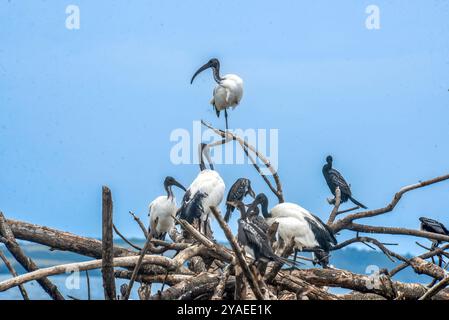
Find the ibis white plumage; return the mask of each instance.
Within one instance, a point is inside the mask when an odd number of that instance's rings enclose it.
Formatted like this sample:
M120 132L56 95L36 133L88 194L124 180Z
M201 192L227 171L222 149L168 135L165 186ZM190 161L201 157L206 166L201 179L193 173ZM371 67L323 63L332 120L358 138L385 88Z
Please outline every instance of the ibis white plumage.
M243 94L243 80L238 75L232 74L227 74L223 76L220 75L220 62L214 58L210 60L196 71L191 80L192 84L197 75L208 68L212 68L213 72L213 77L217 84L213 91L213 96L210 102L212 104L217 115L218 118L222 110L225 113L226 129L228 129L228 120L227 109L230 108L234 109L241 101Z
M178 213L178 216L190 223L197 219L200 219L200 229L206 234L206 226L209 225L208 219L212 217L210 208L211 206L218 207L224 198L225 188L225 183L217 171L206 168L203 159L203 154L204 150L207 145L201 144L199 149L200 153L200 172L188 188L184 196L183 201ZM206 157L210 162L210 157L206 153Z
M172 190L173 185L178 187L186 191L185 187L183 186L177 181L174 178L169 176L164 181L164 187L167 193L167 196L160 196L155 199L151 202L149 206L150 226L150 236L164 241L166 233L170 231L174 226L174 221L173 217L177 211L177 206L175 197Z
M295 242L295 261L297 251L306 248L313 251L318 263L326 267L328 262L327 256L332 246L337 242L331 230L316 216L311 213L306 209L294 203L281 203L272 208L268 213L268 198L262 193L257 196L253 205L261 204L262 209L262 213L268 224L278 223L278 234L284 243L288 243L293 238Z

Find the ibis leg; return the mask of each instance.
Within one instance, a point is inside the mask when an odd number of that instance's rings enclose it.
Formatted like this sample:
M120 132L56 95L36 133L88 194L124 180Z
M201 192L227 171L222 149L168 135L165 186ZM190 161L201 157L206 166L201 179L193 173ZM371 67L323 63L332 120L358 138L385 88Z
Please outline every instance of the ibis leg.
M227 109L224 110L225 116L226 130L227 132L228 130L228 118Z

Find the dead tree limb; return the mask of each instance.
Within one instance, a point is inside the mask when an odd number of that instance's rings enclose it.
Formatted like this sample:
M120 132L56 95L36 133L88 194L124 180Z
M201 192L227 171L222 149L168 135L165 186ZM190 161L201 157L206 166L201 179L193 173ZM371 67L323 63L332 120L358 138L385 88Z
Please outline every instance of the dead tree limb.
M34 271L0 282L0 292L7 290L11 288L30 281L39 280L49 276L57 275L65 273L69 271L76 270L82 271L102 268L102 259L66 264L45 268ZM179 266L171 259L164 256L146 255L143 260L143 264L151 264L160 266L168 270L176 270ZM128 257L113 258L113 267L134 267L139 259L139 256L132 256Z
M231 265L227 265L223 273L220 277L220 279L217 286L214 290L213 296L212 296L211 300L222 300L223 297L222 297L225 290L226 283L230 275L231 267Z
M144 224L142 222L139 217L138 217L131 211L129 211L129 213L134 219L139 226L143 233L146 239L147 237L148 239L148 231Z
M144 256L146 253L150 244L151 239L149 236L146 240L144 247L141 252L137 263L134 269L129 283L127 287L126 293L123 295L122 299L124 300L128 300L135 280L137 276L141 266Z
M7 241L5 244L8 250L21 265L29 272L35 271L39 269L32 259L26 256L16 241L14 235L9 226L2 212L0 212L0 233ZM52 299L57 300L64 300L64 298L57 288L48 278L44 277L39 279L38 282L45 291Z
M9 262L7 258L4 254L2 250L0 250L0 258L4 263L9 271L13 277L17 277L18 275L11 263ZM27 292L24 286L23 285L19 285L19 290L24 300L29 300L29 297Z
M364 211L349 215L333 224L332 227L335 233L345 228L355 220L358 219L373 217L379 215L390 212L394 209L404 194L410 191L427 186L444 181L449 179L449 174L441 176L428 180L424 181L401 188L394 196L392 200L386 207L378 209Z
M419 300L429 300L439 292L445 288L449 285L449 276L446 276L446 277L430 289L421 297L420 296Z
M87 285L87 292L88 300L91 300L91 291L90 278L88 270L85 270L86 279Z
M357 232L382 234L403 235L414 236L429 239L437 240L447 242L449 242L449 236L434 233L425 231L394 227L386 227L365 225L352 223L347 225L346 225L345 229L350 230Z
M292 271L292 276L297 277L311 284L318 286L322 286L337 287L349 289L364 293L373 293L384 297L388 299L394 299L417 300L427 292L427 288L423 285L415 283L404 283L397 281L393 281L388 277L384 275L380 275L376 277L356 274L345 270L333 269L310 269L306 270L296 270ZM441 291L434 296L434 299L445 300L449 299L449 292Z
M341 192L339 187L337 185L335 192L334 207L331 213L327 222L327 225L330 225L334 222L336 218L339 213L338 211L341 203Z
M113 228L115 233L126 243L135 249L139 251L143 249L134 244L125 237L118 229L115 225L116 224L113 224Z
M423 254L418 256L417 258L426 259L431 258L437 255L445 253L444 250L445 250L449 249L449 244L447 244L439 248L435 248L433 251L427 252ZM410 264L407 260L407 262L401 264L396 267L389 272L390 276L392 276L396 275L396 274L411 265Z
M116 300L116 290L113 263L114 254L113 253L113 205L111 192L109 188L103 185L102 192L102 262L102 274L105 300Z
M281 203L285 201L283 196L282 185L278 174L270 162L262 153L258 152L256 148L251 145L246 141L229 131L225 131L215 128L208 123L202 120L201 123L206 127L214 131L215 133L223 138L219 143L213 144L215 143L209 144L211 145L224 144L234 140L238 142L242 147L246 154L253 164L253 165L273 192L278 199L279 203ZM262 174L260 169L255 161L253 157L249 157L249 151L255 154L255 156L261 160L261 161L270 172L276 185L276 188L273 187L271 183L266 176Z
M211 206L211 211L217 220L224 233L235 253L238 262L249 283L249 284L257 299L264 300L265 298L260 289L259 285L255 276L251 271L246 261L242 251L231 231L223 219L218 211L215 207Z
M150 284L155 283L161 283L165 282L167 285L172 286L178 283L183 281L187 281L196 277L192 273L191 275L175 273L171 273L167 275L162 274L152 275L148 275L140 274L136 277L135 281L137 282ZM131 279L132 271L124 270L115 270L115 278L127 279Z

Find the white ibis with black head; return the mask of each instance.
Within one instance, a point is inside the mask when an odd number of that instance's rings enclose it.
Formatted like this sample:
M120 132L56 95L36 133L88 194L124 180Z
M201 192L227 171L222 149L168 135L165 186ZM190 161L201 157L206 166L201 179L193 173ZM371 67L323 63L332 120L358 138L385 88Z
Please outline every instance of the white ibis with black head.
M186 191L185 187L177 181L173 177L167 176L164 181L164 187L167 193L167 196L160 196L151 202L149 206L150 226L150 237L152 237L160 240L164 240L167 232L169 232L174 226L174 221L173 216L176 214L177 208L176 200L172 190L172 186L176 186Z
M212 169L207 169L204 163L203 156L203 152L206 146L205 144L200 144L200 167L201 171L188 188L184 196L182 204L178 212L179 218L191 223L196 219L200 220L200 229L204 234L208 234L206 228L209 224L210 217L212 217L210 208L211 206L218 207L223 199L225 191L225 184L218 172ZM211 159L207 156L208 159Z
M327 267L329 252L332 247L337 241L328 226L317 217L304 208L294 203L280 203L273 207L269 213L268 208L268 199L265 194L261 193L256 198L252 205L253 206L261 205L262 214L270 226L277 221L278 225L278 234L285 244L289 243L290 239L294 239L295 245L295 262L298 249L299 250L307 249L313 251L317 263L321 264L323 267ZM248 210L252 210L250 207Z
M353 198L351 190L349 185L340 173L332 167L333 162L333 158L329 155L326 159L326 163L322 169L323 175L330 190L335 197L336 192L336 188L339 187L341 194L341 202L343 203L350 200L356 205L364 209L367 209L367 207L358 201L354 198Z
M214 58L210 60L196 71L191 80L191 84L192 84L197 75L210 67L213 71L213 75L214 79L217 84L213 91L213 96L210 102L212 104L217 115L219 118L220 112L224 110L226 125L226 131L228 128L228 120L227 109L231 107L234 109L241 101L243 94L243 80L238 76L234 74L227 74L223 76L220 75L220 63L218 59Z

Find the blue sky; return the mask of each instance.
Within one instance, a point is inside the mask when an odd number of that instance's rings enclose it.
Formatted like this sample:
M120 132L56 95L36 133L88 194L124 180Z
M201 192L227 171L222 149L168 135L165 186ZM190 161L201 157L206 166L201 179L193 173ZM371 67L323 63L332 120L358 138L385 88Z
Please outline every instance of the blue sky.
M204 119L222 128L224 119L217 119L208 101L214 84L209 73L200 76L191 87L189 81L194 71L212 56L221 59L223 73L238 73L245 80L245 92L240 106L230 113L230 127L235 128L279 128L279 170L287 201L297 202L326 220L331 209L325 199L330 195L320 172L326 155L332 154L337 167L352 185L355 196L371 208L385 206L399 187L449 172L449 80L449 4L444 1L318 1L313 3L302 1L215 2L209 1L31 1L1 0L0 8L0 208L6 216L90 236L101 236L101 185L108 185L113 191L116 225L128 236L140 236L139 230L127 213L131 209L146 220L147 204L163 192L162 180L170 174L188 186L199 171L196 165L175 166L170 161L170 133L177 128L191 129L193 120ZM407 194L392 214L360 222L417 228L419 215L431 216L449 224L447 204L449 186L448 182ZM218 169L229 187L237 177L247 176L253 180L257 192L269 192L250 165L219 165ZM79 5L81 13L81 30L65 29L65 7L70 4ZM380 7L381 30L365 29L366 8L371 3ZM401 242L400 251L416 251L415 238L383 237L389 241Z

